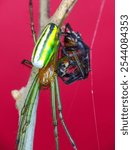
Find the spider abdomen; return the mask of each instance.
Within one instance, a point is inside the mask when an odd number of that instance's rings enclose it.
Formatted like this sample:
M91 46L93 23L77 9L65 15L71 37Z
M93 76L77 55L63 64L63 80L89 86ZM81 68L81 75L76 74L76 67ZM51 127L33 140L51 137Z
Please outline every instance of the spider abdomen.
M34 48L32 56L32 63L35 67L39 68L43 68L47 67L47 66L51 60L52 58L57 52L60 41L59 36L60 28L56 25L52 23L51 23L47 25L43 31Z

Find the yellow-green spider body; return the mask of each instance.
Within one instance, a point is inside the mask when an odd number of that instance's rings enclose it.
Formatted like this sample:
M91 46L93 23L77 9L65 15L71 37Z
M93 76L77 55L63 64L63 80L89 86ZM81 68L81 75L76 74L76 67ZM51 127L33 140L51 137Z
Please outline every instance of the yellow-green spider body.
M52 58L57 52L60 41L59 37L60 29L58 26L52 23L51 23L49 24L48 24L42 33L35 46L33 52L32 56L32 60L31 60L33 65L38 68L44 68L48 65Z

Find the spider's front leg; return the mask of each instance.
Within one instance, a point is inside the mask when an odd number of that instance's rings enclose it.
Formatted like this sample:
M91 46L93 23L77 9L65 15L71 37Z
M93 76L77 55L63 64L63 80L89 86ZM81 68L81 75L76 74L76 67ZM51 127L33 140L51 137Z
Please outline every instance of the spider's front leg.
M38 73L34 78L34 79L28 92L26 97L25 98L25 102L20 114L19 129L18 128L17 143L17 149L19 150L23 150L27 148L25 148L26 144L25 143L29 142L26 140L27 138L26 139L27 135L27 131L28 131L31 120L31 117L33 110L34 105L38 98L40 86L38 77Z

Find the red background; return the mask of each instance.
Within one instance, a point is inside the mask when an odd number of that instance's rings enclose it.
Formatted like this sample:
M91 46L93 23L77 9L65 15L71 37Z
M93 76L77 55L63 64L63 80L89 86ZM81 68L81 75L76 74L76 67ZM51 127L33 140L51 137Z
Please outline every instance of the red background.
M15 102L11 96L10 92L14 89L19 89L27 83L30 72L30 69L20 64L21 60L25 58L30 60L30 57L32 53L33 45L32 34L31 36L30 28L28 0L18 1L20 0L1 0L0 3L0 69L0 77L0 150L15 150L15 141L17 132L18 114L15 106ZM93 72L94 84L95 108L97 120L97 124L100 146L100 150L114 150L114 77L114 0L106 0L102 15L93 47L92 51L93 59L93 64L92 68ZM79 81L71 85L67 86L59 79L63 111L65 120L70 131L77 144L78 150L98 150L96 134L92 100L91 95L91 88L90 86L91 74L89 78L83 81ZM99 11L102 0L79 0L66 21L70 23L75 31L79 31L82 34L84 41L90 45L92 40ZM49 89L46 91L41 91L41 94L39 102L37 123L35 137L34 150L41 150L46 149L51 150L55 150L55 145L53 133L51 106ZM72 148L59 120L59 130L60 150L72 150ZM35 22L38 31L38 1L34 0ZM61 0L51 0L51 12L52 14Z

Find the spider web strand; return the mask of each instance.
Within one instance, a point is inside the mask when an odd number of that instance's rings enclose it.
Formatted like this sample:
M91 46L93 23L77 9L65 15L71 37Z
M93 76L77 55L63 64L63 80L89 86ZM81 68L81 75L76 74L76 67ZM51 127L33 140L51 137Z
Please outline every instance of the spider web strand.
M100 143L98 131L97 120L96 111L95 106L95 102L94 87L94 82L93 75L93 71L91 71L91 91L92 101L93 107L94 119L95 125L96 135L98 147L98 150L102 149L100 147ZM102 14L104 7L105 1L107 0L103 0L101 3L100 10L99 8L99 13L96 24L95 29L93 35L92 41L91 44L91 48L90 46L91 50L91 66L93 70L92 51L93 47L97 33L98 29Z
M91 47L90 48L92 49L94 44L97 33L99 25L101 18L104 7L105 1L107 0L103 0L101 3L101 4L98 17L97 20L95 28L93 35L92 42L91 43Z

